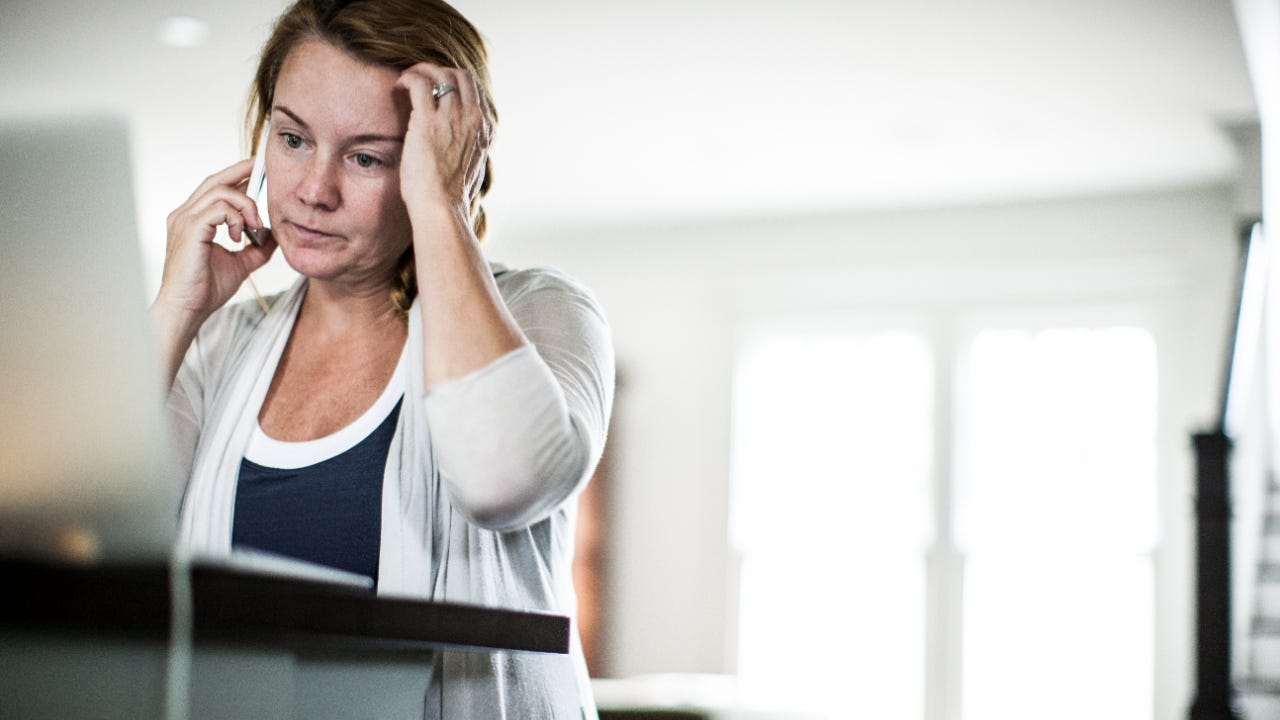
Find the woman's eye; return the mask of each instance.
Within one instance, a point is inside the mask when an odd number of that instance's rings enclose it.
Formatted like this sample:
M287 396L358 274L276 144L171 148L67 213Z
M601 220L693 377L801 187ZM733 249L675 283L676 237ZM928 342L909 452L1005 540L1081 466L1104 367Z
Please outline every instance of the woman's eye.
M297 135L289 133L284 133L282 136L286 146L291 149L296 149L300 147L302 143L301 137Z
M354 161L359 167L367 169L376 167L381 164L378 159L366 153L359 153L354 156Z

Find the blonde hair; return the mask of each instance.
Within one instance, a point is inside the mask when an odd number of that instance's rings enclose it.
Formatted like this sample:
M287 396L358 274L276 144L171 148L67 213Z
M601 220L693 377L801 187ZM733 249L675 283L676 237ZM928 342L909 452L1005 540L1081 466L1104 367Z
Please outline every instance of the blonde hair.
M273 104L275 85L285 59L294 47L305 40L322 40L366 62L402 70L421 62L468 70L474 75L491 111L491 122L498 122L488 70L487 50L479 32L457 10L442 0L299 0L281 13L264 47L250 93L245 123L252 154L256 149ZM389 291L394 307L405 318L417 293L413 245L400 257ZM484 238L488 223L481 202L492 184L491 161L486 157L483 180L471 206L472 228L479 240Z

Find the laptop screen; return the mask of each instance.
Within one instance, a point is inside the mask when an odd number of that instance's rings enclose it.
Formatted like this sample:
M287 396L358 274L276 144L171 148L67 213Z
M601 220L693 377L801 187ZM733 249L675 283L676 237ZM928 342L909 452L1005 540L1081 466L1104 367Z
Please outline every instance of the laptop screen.
M72 560L125 559L166 555L175 536L181 484L171 471L154 342L150 332L135 218L127 125L123 120L109 117L0 118L0 301L0 554L37 556Z

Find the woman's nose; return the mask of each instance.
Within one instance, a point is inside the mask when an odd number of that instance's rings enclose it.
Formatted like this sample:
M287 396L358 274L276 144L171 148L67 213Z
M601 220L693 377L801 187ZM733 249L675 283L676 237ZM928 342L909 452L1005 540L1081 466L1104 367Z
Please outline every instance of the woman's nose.
M297 195L302 202L309 206L330 210L337 206L339 197L335 165L324 158L316 156L309 163L304 176L298 186Z

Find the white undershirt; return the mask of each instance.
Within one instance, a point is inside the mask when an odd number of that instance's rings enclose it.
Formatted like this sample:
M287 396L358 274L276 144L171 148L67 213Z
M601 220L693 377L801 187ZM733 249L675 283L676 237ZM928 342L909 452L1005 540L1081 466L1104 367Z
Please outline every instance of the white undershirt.
M406 343L390 381L373 405L349 425L327 436L312 440L294 442L277 440L267 435L256 420L245 454L246 459L260 466L281 469L296 469L310 466L337 456L355 446L376 430L392 411L404 393L407 358Z

